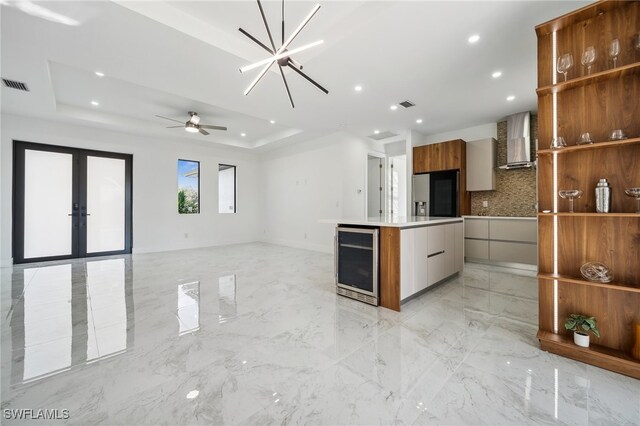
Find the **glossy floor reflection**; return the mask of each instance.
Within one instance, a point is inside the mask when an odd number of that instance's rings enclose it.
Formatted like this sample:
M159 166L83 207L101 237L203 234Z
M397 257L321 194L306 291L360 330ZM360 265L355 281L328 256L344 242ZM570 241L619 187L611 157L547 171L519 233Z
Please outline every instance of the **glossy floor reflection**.
M334 292L331 255L258 243L186 251L31 265L2 269L2 409L69 409L69 423L80 424L456 424L640 424L640 381L540 351L537 342L537 282L530 272L466 264L464 273L404 305L401 314L339 297ZM2 424L24 423L3 418Z

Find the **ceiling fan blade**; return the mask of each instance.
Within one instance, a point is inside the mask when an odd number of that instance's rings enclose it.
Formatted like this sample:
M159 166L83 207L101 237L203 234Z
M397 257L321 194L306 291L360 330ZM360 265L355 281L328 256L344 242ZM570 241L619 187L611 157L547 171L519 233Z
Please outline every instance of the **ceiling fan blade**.
M203 129L199 127L199 129L198 129L201 134L205 135L209 135L210 133Z
M275 61L271 61L270 63L266 65L260 73L245 91L244 94L246 96L252 91L255 86L262 78L267 72L272 65L273 65Z
M250 39L264 49L273 55L274 51L272 50L267 46L251 35L243 29L239 27L239 31Z
M277 53L282 53L295 38L306 25L319 9L321 4L316 4L309 14L296 29L287 40L288 41L284 42L280 49L278 49Z
M274 52L276 50L275 46L266 17L263 10L260 0L257 0L257 2L263 22L265 26L270 42Z
M199 125L199 128L203 128L217 130L226 131L227 129L227 127L221 126L210 125L206 125L202 124L203 125Z
M323 87L312 79L302 71L288 62L288 66L304 78L326 94L329 94L328 90Z
M281 66L278 66L279 71L283 81L285 88L291 104L292 108L295 108L294 102L293 102L291 94L283 71Z
M165 128L181 128L186 126L182 125L179 125L181 126L169 126Z
M184 124L184 122L174 119L158 115L154 115L157 117L172 121L173 121Z
M281 43L284 44L285 40L285 11L284 0L282 0L282 18L281 35L282 33Z

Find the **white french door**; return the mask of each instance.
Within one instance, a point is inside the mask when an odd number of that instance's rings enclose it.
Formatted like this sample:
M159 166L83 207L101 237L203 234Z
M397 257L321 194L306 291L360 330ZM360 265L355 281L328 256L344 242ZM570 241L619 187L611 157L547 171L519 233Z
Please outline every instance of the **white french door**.
M14 230L13 235L14 261L18 263L131 252L131 167L132 159L131 155L92 151L23 142L14 142Z

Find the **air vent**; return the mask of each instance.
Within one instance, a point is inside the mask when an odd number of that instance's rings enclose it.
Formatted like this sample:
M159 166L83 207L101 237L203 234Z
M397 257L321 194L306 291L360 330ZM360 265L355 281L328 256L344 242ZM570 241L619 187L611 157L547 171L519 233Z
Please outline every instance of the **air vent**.
M377 134L369 135L368 137L375 140L380 140L392 137L398 136L399 135L388 131L384 131L386 132L381 132Z
M14 89L28 92L29 90L26 84L25 83L7 79L3 78L2 79L3 82L6 87Z
M398 104L405 108L409 108L414 106L416 105L412 102L408 100L406 100L401 102Z

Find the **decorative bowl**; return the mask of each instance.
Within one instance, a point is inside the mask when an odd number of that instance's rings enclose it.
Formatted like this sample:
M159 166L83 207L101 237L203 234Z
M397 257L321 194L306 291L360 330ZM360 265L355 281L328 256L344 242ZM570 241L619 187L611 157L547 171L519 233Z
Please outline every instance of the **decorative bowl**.
M581 266L580 271L583 277L589 281L594 282L605 283L610 283L613 279L613 274L611 270L603 264L598 262L587 262Z

